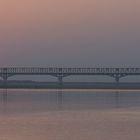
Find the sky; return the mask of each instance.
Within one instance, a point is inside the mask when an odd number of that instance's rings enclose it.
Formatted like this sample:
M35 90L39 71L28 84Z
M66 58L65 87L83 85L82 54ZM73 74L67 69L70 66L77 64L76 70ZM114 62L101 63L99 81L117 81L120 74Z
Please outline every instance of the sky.
M140 0L67 0L1 0L0 3L0 67L7 67L14 66L12 67L23 66L40 66L45 67L49 66L66 67L140 67Z

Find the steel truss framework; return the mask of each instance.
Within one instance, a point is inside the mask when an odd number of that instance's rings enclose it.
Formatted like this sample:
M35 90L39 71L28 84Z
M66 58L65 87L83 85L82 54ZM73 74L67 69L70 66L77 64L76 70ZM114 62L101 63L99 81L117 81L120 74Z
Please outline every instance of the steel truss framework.
M109 76L115 78L116 82L118 83L120 79L120 78L131 75L140 75L140 68L66 68L50 67L46 68L34 67L9 67L5 68L0 68L0 77L2 77L2 78L5 82L8 78L9 77L16 75L49 75L54 76L58 78L59 83L61 83L63 82L63 78L67 76L76 75L104 75Z

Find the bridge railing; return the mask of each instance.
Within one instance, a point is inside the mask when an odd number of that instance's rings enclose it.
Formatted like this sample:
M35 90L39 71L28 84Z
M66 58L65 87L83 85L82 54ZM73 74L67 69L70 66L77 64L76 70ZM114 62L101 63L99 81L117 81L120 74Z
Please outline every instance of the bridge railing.
M50 73L74 73L72 74L81 73L87 73L91 74L93 73L98 74L103 73L107 74L120 73L132 74L139 73L140 75L140 68L50 68L52 67L48 68L38 68L30 67L32 68L27 67L19 68L14 67L12 68L0 68L0 74L5 73L14 73L12 74L21 73L25 74L27 73L36 74L43 73L41 74Z

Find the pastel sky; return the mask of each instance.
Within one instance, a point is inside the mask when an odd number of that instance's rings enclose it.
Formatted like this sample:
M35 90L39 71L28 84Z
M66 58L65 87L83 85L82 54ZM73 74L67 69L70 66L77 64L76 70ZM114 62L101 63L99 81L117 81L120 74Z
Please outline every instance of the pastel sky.
M140 67L140 0L1 0L0 3L0 67L5 66L73 66L86 67L103 66L110 67L119 66L124 67L131 66Z

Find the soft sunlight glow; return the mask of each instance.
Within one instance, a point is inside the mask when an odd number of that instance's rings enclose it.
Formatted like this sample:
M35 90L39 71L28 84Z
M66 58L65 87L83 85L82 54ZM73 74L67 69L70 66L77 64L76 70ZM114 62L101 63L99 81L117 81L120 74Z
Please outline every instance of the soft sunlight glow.
M93 63L96 65L100 64L103 65L105 60L107 65L121 65L128 64L139 65L138 56L140 41L139 42L140 28L139 29L140 23L139 17L140 9L139 10L140 3L139 1L121 0L116 1L114 0L70 0L59 0L61 1L53 0L30 0L26 1L20 0L0 0L0 45L1 49L0 54L0 66L8 66L12 65L16 66L23 65L52 65L50 64L59 65L69 65L67 66L76 65L88 65L93 65ZM127 57L134 54L133 59ZM118 59L118 52L120 57ZM111 59L109 58L115 56ZM127 52L125 51L127 48Z

